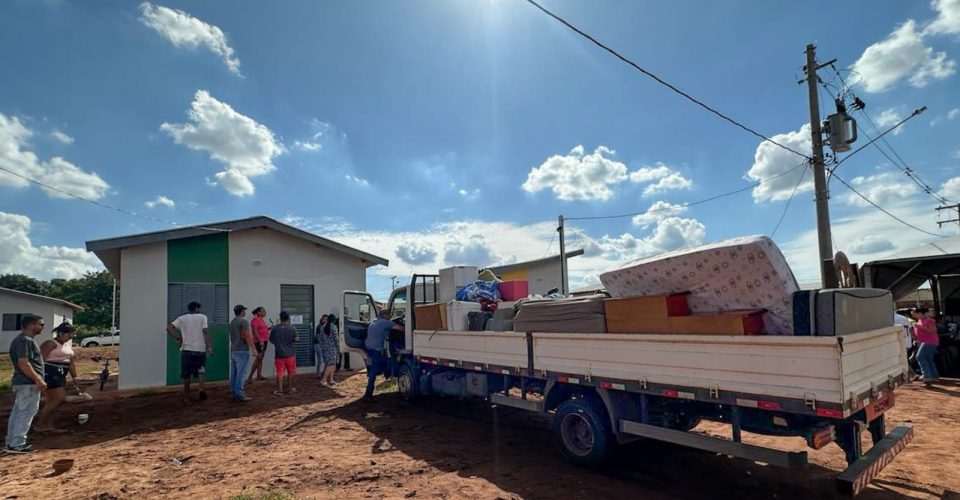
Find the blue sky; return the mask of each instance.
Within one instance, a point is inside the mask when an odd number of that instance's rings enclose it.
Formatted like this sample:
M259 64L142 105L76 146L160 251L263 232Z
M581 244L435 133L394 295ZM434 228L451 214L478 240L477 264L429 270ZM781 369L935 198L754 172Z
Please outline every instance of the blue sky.
M371 269L367 287L386 296L390 277L457 263L491 264L538 258L558 250L552 231L558 214L576 217L638 212L654 206L667 209L642 218L570 222L568 246L587 248L587 254L571 261L572 287L596 282L596 274L620 262L703 242L750 234L772 234L801 169L752 191L686 209L681 205L750 185L751 180L780 174L802 161L716 118L604 53L522 0L389 2L84 2L16 0L0 3L0 166L99 202L179 224L195 224L265 214L390 259L391 267ZM960 57L960 1L911 2L864 1L794 4L778 2L581 2L544 0L545 5L677 86L765 134L801 149L809 148L807 88L796 84L806 43L816 43L821 61L834 58L873 119L885 129L924 104L929 109L887 138L890 145L934 189L955 203L960 196L960 93L955 61ZM86 240L168 228L168 223L133 216L53 194L0 171L0 272L22 272L42 277L73 276L100 265L81 249ZM905 227L857 199L834 180L831 203L836 245L858 262L881 257L936 238ZM932 233L957 234L954 228L937 229L936 202L871 147L844 163L838 173L886 209ZM817 278L811 176L808 172L775 237L801 281ZM831 69L822 78L839 86ZM824 114L831 112L830 97L824 96ZM857 112L863 130L874 132Z

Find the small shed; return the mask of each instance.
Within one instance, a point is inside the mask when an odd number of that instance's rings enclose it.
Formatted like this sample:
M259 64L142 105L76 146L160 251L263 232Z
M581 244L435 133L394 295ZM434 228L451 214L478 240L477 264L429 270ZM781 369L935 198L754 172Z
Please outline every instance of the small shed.
M268 319L277 322L280 310L288 311L301 337L296 348L298 373L315 370L312 343L312 333L322 314L333 312L339 316L342 290L366 290L366 269L378 265L389 265L386 259L352 248L264 216L249 218L86 242L87 250L95 253L120 283L120 329L123 333L120 351L122 368L119 383L121 389L179 384L179 352L177 344L165 334L165 325L186 311L186 304L196 301L202 304L202 312L208 316L215 352L207 359L206 380L226 380L229 373L228 325L233 316L232 305L243 304L248 308L248 320L257 306L266 307ZM264 362L263 375L273 374L273 348L269 347ZM362 359L350 359L351 366L362 366Z
M0 287L0 315L2 315L2 329L0 329L0 353L9 352L10 343L21 331L21 318L27 314L34 314L44 318L46 325L44 332L48 333L56 326L65 321L73 323L74 313L84 311L83 307L61 299Z

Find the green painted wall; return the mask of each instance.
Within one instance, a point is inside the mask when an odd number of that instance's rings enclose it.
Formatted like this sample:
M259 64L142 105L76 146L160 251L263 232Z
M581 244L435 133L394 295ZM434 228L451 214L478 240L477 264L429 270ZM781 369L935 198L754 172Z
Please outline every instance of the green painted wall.
M167 241L168 273L168 283L210 283L229 284L229 258L228 233L216 233L212 235ZM229 333L228 324L215 324L212 312L212 304L204 304L204 308L210 322L208 329L214 346L212 355L208 355L207 359L205 380L210 381L227 380L229 376ZM168 336L167 342L166 359L167 372L166 377L168 386L180 384L180 353L178 344Z
M167 242L168 261L168 282L175 283L229 283L229 266L228 233L224 232L203 236L183 239L171 240Z

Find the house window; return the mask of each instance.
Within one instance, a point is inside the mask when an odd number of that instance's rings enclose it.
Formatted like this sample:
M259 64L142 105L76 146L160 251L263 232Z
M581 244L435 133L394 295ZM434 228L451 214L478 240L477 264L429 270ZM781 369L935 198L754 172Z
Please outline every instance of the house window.
M26 315L26 313L11 313L7 314L2 314L2 331L21 331L21 321L22 317Z
M181 315L187 313L187 305L191 302L195 301L200 303L202 307L201 312L207 316L210 325L227 325L230 320L230 306L228 302L228 294L229 286L225 284L185 283L169 283L168 288L167 314L169 323Z

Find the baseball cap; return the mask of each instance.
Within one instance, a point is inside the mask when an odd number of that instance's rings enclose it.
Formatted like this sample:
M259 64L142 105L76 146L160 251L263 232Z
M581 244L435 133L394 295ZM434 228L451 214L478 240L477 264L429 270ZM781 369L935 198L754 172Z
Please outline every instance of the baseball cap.
M241 304L238 304L234 306L233 310L235 314L238 314L243 311L247 309L246 307Z

